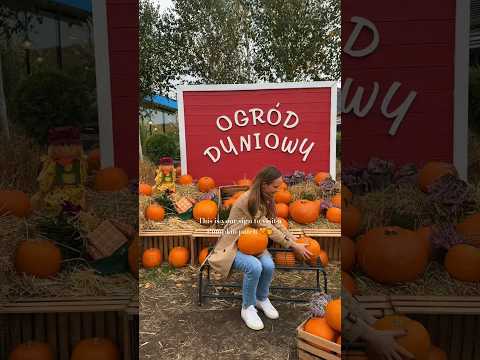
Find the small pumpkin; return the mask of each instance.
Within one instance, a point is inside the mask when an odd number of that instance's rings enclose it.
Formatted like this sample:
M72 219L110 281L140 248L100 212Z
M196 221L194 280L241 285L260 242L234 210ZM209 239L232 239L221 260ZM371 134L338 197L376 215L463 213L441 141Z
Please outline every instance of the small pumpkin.
M276 192L274 196L274 199L276 203L282 203L289 204L292 198L292 194L287 190L280 190Z
M333 341L336 337L336 332L331 328L327 322L326 318L316 317L312 317L305 323L304 327L304 331L305 331L313 335L318 336L325 339L329 341Z
M344 271L349 272L353 269L355 262L355 244L349 237L345 236L341 236L340 240L341 242L341 269Z
M474 246L480 247L480 213L476 213L471 215L467 217L460 223L455 227L459 234L461 234L467 243Z
M101 155L100 150L101 149L98 148L94 149L89 152L87 157L88 171L91 172L99 170L101 166Z
M329 326L336 331L339 332L341 331L341 300L339 299L335 299L328 302L325 309L325 317Z
M329 258L327 252L323 250L320 250L319 255L320 261L323 267L324 267L328 266L329 262Z
M189 185L193 183L193 177L191 175L187 174L183 175L182 175L177 179L177 183L181 185Z
M448 251L443 262L448 273L454 278L461 281L476 282L480 282L480 249L467 244L458 244L451 247Z
M128 186L128 176L124 170L120 168L116 167L108 167L98 171L95 176L95 184L94 186L96 191L109 191L113 192L122 190Z
M276 205L275 203L276 212L277 216L283 218L288 218L289 214L289 207L287 204L281 203L277 203Z
M291 267L295 266L296 262L295 256L292 252L282 251L278 251L280 252L275 252L274 259L275 263L280 266L287 266Z
M140 246L140 240L138 236L136 236L133 240L129 246L128 251L128 261L130 270L133 274L138 276L139 268Z
M263 229L258 229L247 226L240 234L237 244L239 250L243 253L249 255L259 255L263 253L267 247L268 243L268 236L267 232Z
M54 354L49 344L47 343L36 341L29 341L18 345L13 349L9 356L9 360L54 360Z
M72 353L71 360L120 360L120 354L118 349L116 345L109 339L96 337L97 338L90 338L84 339L77 343L74 348Z
M157 248L149 248L144 251L142 257L142 261L143 267L147 269L151 269L160 266L162 262L162 252Z
M288 186L282 179L282 182L279 187L279 190L288 190Z
M205 176L200 178L197 183L197 188L198 186L199 191L204 192L208 192L213 189L214 189L216 185L214 179L210 177Z
M169 255L168 260L169 263L172 267L177 268L183 267L187 265L190 257L190 254L187 248L183 247L175 247L170 251Z
M141 183L139 185L139 194L145 196L151 196L153 192L153 188L149 184Z
M49 240L37 239L31 239L20 242L16 249L15 258L15 268L20 273L24 273L41 278L45 278L56 275L61 270L62 255L59 247Z
M310 258L305 261L311 265L316 265L317 263L317 258L320 258L320 262L322 262L322 260L320 256L321 254L321 248L318 242L310 237L304 236L300 236L297 240L296 242L302 244L306 244L305 248L311 253ZM298 254L297 257L300 261L304 261L303 260Z
M208 247L204 247L199 253L199 255L198 260L200 265L203 264L203 263L207 257L209 253L209 251Z
M428 359L428 355L431 347L430 335L422 324L417 321L412 320L407 317L400 315L388 315L376 321L373 326L377 330L389 331L400 330L405 330L407 335L396 338L397 343L411 353L417 360Z
M289 225L288 221L284 218L280 217L278 217L278 219L287 230L289 226Z
M244 179L241 179L237 181L237 185L242 186L248 186L248 187L252 186L253 182L251 179L247 178L242 178Z
M193 212L193 216L195 220L201 223L209 223L213 222L216 218L218 213L218 207L216 203L212 200L201 200L194 205Z
M160 222L164 220L165 215L165 211L163 207L157 204L152 204L148 206L147 206L145 210L145 218L151 221L153 221Z
M327 210L326 216L327 220L333 223L340 224L341 224L342 220L342 215L341 217L342 212L341 208L332 207Z
M330 174L326 172L319 172L315 175L314 180L317 184L319 184L321 183L330 177Z
M347 237L353 238L360 232L362 221L362 214L359 209L352 205L348 205L343 207L343 215L341 223L342 229L342 235L349 236Z
M30 199L27 194L21 191L17 190L2 190L0 193L0 216L8 213L20 218L26 217L30 215L32 211L32 207Z
M427 192L430 185L443 176L448 175L452 175L457 176L457 171L453 165L445 162L433 161L425 164L418 174L418 182L420 187L422 191Z
M378 227L370 230L357 241L356 247L358 264L367 275L378 282L383 283L390 284L398 282L408 282L413 281L423 274L428 263L428 248L424 242L425 240L419 237L416 232L398 227Z
M331 203L336 207L341 208L342 206L342 198L341 194L335 194L331 199Z
M357 295L359 292L358 287L354 278L349 274L343 271L342 272L341 274L342 278L342 284L343 288L347 290L351 295Z
M316 222L319 216L319 213L316 205L313 201L305 200L296 200L290 204L289 209L289 213L292 219L296 222L300 224L308 224ZM280 216L279 214L276 215Z

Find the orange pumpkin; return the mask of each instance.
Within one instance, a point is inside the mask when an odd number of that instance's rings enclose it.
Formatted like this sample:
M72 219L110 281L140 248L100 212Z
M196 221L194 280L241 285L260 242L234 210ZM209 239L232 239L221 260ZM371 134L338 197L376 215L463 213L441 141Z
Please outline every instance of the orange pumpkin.
M15 267L18 272L27 274L41 278L46 278L55 275L60 271L62 259L62 255L60 249L52 241L35 239L21 241L16 249L15 258Z
M333 329L340 333L341 329L341 300L339 299L335 299L328 302L325 309L325 317L329 326Z
M342 204L342 198L341 194L335 194L331 199L332 204L336 207L341 208Z
M149 185L144 183L140 183L139 186L139 194L142 195L147 196L151 196L153 192L152 186Z
M281 191L277 191L274 196L274 199L276 203L282 203L289 204L292 198L292 194L287 190L279 190Z
M207 176L203 177L202 177L199 179L197 184L199 191L204 192L208 192L213 189L214 189L216 185L214 179L210 177L205 177Z
M285 219L281 217L278 217L278 219L287 230L289 226L289 225L288 221Z
M31 204L30 199L24 192L17 190L2 190L0 193L0 216L8 213L20 218L24 218L31 214L32 208Z
M289 214L293 220L300 224L308 224L316 222L319 216L319 212L318 212L316 204L312 201L306 200L296 200L290 204L289 209Z
M313 335L318 336L325 339L329 341L333 341L336 337L336 333L328 324L326 318L316 317L312 317L305 323L304 327L304 331L305 331Z
M182 175L177 179L177 183L181 185L189 185L193 183L193 177L191 175L187 174L183 175Z
M183 267L187 265L190 257L190 254L187 248L183 247L175 247L170 251L168 261L171 266L177 268Z
M345 289L353 295L357 295L359 292L355 279L350 275L342 270L341 276L342 274L342 285L344 289Z
M283 218L288 218L289 214L289 207L287 204L281 203L277 203L276 205L275 203L276 212L277 216Z
M362 215L359 209L351 205L347 206L344 206L342 210L343 210L343 215L341 223L341 227L342 234L351 238L355 237L360 231L362 222Z
M448 251L443 262L448 273L454 278L461 281L478 282L480 281L480 249L467 244L459 244L451 247Z
M101 156L100 149L96 148L89 152L89 153L87 157L88 171L91 172L99 170L101 166Z
M246 178L242 178L244 179L241 179L237 181L237 185L242 186L246 186L250 187L253 183L251 179Z
M288 190L288 186L282 179L282 182L279 187L279 190Z
M430 335L422 324L418 322L401 315L388 315L376 321L373 327L378 330L388 331L397 330L406 330L406 335L396 338L397 343L411 353L417 360L428 359L431 344L430 339Z
M342 215L342 211L341 208L332 207L327 210L326 216L327 220L333 223L341 224L342 220L341 213Z
M457 172L455 168L452 164L447 163L443 162L433 161L425 164L423 168L419 171L418 178L418 182L420 187L422 191L426 192L428 189L428 187L441 177L447 175L452 175L456 176Z
M90 338L84 339L77 343L74 348L72 353L71 360L120 360L120 355L119 351L117 347L111 340L104 338L100 338Z
M326 172L318 172L315 176L315 178L314 179L317 184L319 184L324 181L330 177L330 174Z
M18 344L13 350L10 354L9 360L54 360L54 355L52 350L49 344L41 342L35 341L29 341L29 342Z
M198 259L199 263L199 264L203 264L203 263L207 257L209 253L208 248L207 246L200 251Z
M323 267L326 267L329 263L329 258L327 252L323 250L320 250L319 255L320 261Z
M351 203L353 199L353 195L349 188L347 186L343 185L341 187L341 192L342 202L344 202L347 204Z
M462 235L466 242L474 246L480 247L480 213L476 213L471 215L467 217L460 223L456 227L457 231Z
M415 232L397 227L379 227L369 231L357 241L357 262L364 272L377 282L389 284L399 282L407 282L415 280L424 273L428 262L428 248L425 244L423 239L419 237Z
M165 211L163 207L157 204L150 204L145 210L145 218L149 220L154 221L160 222L164 220L165 215Z
M428 358L428 360L448 360L447 355L443 350L437 347L432 345L429 351Z
M432 246L430 238L432 233L432 228L429 226L425 226L416 230L417 235L421 238L422 238L422 243L424 243L428 250L429 257L429 259L432 253Z
M210 200L201 200L194 205L193 212L193 216L195 220L201 223L211 223L216 219L218 211L218 206L214 201Z
M341 336L339 336L336 341L337 344L341 345Z
M151 269L159 266L162 262L162 254L159 248L149 248L144 251L142 257L142 261L143 267L147 269Z
M317 258L320 258L320 262L322 262L322 258L320 257L321 253L321 248L318 242L315 240L309 237L305 236L302 236L298 238L296 242L301 244L305 244L306 245L305 249L311 252L310 260L308 258L307 262L312 265L316 265L317 261ZM297 256L300 261L304 261L303 260L298 254Z
M350 238L346 236L342 236L340 239L341 243L341 269L344 271L349 272L353 269L355 262L355 244Z
M237 244L239 250L243 253L249 255L258 255L264 252L267 247L268 243L268 235L264 229L258 229L247 226L240 234Z
M281 252L276 252L274 256L275 263L281 266L287 266L291 267L295 266L296 262L295 256L292 252L280 251Z
M133 274L138 276L139 269L138 262L139 264L140 248L140 240L138 236L136 236L129 246L128 251L128 261L130 270Z
M98 171L95 176L95 191L119 191L127 187L128 183L128 177L124 170L120 168L114 167L108 167Z

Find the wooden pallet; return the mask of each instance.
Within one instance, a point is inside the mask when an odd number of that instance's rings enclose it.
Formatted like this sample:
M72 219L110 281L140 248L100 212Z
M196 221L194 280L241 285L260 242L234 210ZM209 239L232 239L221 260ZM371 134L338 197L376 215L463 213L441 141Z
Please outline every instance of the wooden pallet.
M162 253L164 261L167 261L171 250L175 247L180 246L187 248L190 252L190 264L195 264L195 259L191 256L194 248L192 237L192 230L179 230L177 231L141 231L140 233L142 249L141 248L142 253L145 249L152 248L158 248Z
M480 333L480 297L460 297L451 296L447 297L437 296L395 296L357 296L357 300L374 316L379 317L394 313L403 314L422 323L430 334L433 344L446 351L449 359L475 360L480 358L480 343L477 338Z
M305 319L297 328L297 348L299 360L315 360L319 359L332 360L337 360L341 359L341 345L334 343L318 336L313 335L304 331L304 326L308 319Z

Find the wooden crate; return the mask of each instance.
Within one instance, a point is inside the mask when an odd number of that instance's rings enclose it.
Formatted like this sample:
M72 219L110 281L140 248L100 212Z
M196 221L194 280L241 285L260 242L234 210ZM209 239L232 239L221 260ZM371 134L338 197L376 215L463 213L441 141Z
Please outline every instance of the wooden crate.
M192 238L192 230L159 231L149 230L144 230L140 232L142 251L149 248L158 248L162 253L164 261L167 261L171 250L175 247L180 246L187 248L191 253L190 263L194 265L195 259L191 257L194 250L194 246Z
M341 261L341 244L340 240L341 234L341 229L311 229L305 228L303 231L305 235L314 239L318 242L323 250L326 251L330 261Z
M138 337L136 330L132 329L126 311L130 298L104 297L98 299L86 298L68 298L20 299L14 303L3 303L0 308L0 359L6 359L15 346L24 342L35 340L49 343L57 360L69 360L74 346L82 339L93 337L107 337L115 343L120 351L122 360L135 360L134 354L138 352L138 348L132 349L132 336Z
M446 351L449 359L473 360L480 359L480 343L478 339L480 332L480 297L460 297L452 296L448 297L436 296L358 296L357 298L367 310L371 312L374 316L379 317L392 313L403 314L422 323L430 334L433 344Z
M315 360L319 359L332 360L337 360L341 359L341 345L335 343L311 334L304 331L304 325L310 319L307 319L297 327L297 348L299 360Z
M138 302L133 302L128 305L126 311L128 322L128 326L130 335L129 339L129 349L131 356L130 360L138 360L139 358L139 306Z

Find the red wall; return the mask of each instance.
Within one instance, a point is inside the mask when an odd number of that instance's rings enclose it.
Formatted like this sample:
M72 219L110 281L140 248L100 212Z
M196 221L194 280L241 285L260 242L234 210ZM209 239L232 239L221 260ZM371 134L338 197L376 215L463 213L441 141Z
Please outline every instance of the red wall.
M138 18L138 1L132 0L107 0L107 13L110 68L112 107L112 121L114 141L114 147L115 165L126 170L130 178L138 178L138 104L139 92L138 87L139 69Z
M380 83L380 92L371 112L363 119L352 114L342 114L342 166L354 164L365 165L371 156L392 160L398 165L408 162L423 163L429 160L453 161L453 109L455 28L455 0L447 0L440 3L435 0L420 1L416 0L392 1L374 0L366 2L354 0L343 0L342 5L342 49L356 24L349 21L353 15L367 18L375 24L380 34L380 42L375 52L363 58L355 58L342 51L342 81L349 77L354 79L350 94L352 96L358 85L366 87L367 95L371 93L374 80ZM395 136L388 135L388 130L392 122L381 114L380 107L387 90L395 80L403 83L392 104L393 109L413 90L417 92L417 96ZM364 31L357 42L359 48L371 41L371 33Z
M267 165L275 165L285 174L298 170L308 172L329 171L330 149L330 130L331 88L305 88L300 89L251 90L237 91L189 91L183 92L187 159L188 172L195 178L211 175L219 185L231 184L245 175L252 179L261 168ZM285 120L288 110L295 112L299 116L300 122L295 128L287 129L281 125L273 126L267 123L240 127L233 125L232 129L224 132L217 128L216 119L221 115L228 115L234 121L234 111L244 109L251 120L248 110L256 107L261 109L266 113L280 101L279 110ZM278 135L281 144L285 135L290 139L299 138L299 145L304 138L308 138L307 147L313 140L315 144L306 162L302 162L303 155L296 151L292 154L267 148L264 143L264 136L270 132ZM216 164L202 153L210 146L221 147L219 142L221 138L226 142L229 135L239 152L238 156L232 153L228 154L221 150L221 158ZM260 137L262 150L253 150L240 152L239 143L239 136L257 133L261 133Z

